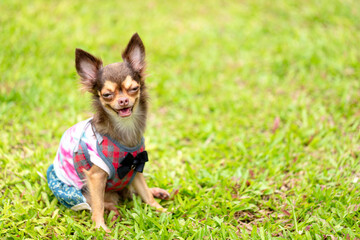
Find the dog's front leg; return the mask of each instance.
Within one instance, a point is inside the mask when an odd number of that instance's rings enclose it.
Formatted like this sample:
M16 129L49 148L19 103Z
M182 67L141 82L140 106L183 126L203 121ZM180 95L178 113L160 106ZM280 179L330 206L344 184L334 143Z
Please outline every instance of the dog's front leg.
M104 199L106 183L108 174L103 170L94 164L89 171L85 171L87 180L88 188L90 196L90 199L87 199L92 209L92 219L96 224L96 228L102 227L106 232L110 232L105 223L104 218Z
M163 211L165 210L159 203L155 201L153 194L146 184L145 179L143 175L143 173L137 173L132 182L131 185L134 189L137 194L140 195L141 199L147 204L148 204L153 207L154 207L158 210Z

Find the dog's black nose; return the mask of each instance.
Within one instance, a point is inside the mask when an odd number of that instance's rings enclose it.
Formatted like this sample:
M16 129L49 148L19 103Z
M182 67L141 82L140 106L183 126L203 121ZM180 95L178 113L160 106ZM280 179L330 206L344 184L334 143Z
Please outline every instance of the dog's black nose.
M120 97L118 101L120 106L127 106L129 103L129 99L126 97Z

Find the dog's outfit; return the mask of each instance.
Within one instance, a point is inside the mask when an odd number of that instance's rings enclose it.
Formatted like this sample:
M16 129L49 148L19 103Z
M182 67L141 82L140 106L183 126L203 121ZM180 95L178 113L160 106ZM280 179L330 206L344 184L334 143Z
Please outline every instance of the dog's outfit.
M110 138L110 136L102 135L95 131L91 122L92 118L80 122L68 129L64 134L61 139L59 148L53 164L47 169L47 177L49 187L59 201L65 206L74 210L91 209L81 191L85 182L85 170L88 171L94 163L108 174L108 179L106 185L106 191L119 191L131 183L137 172L142 172L146 161L148 161L146 150L145 152L144 138L141 139L141 143L137 146L129 148Z

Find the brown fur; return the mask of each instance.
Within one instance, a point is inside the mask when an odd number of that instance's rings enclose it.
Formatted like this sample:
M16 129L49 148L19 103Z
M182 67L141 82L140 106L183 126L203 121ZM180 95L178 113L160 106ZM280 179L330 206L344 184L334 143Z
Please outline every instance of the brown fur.
M145 48L138 34L134 34L129 42L122 55L124 62L110 64L104 67L101 60L86 52L80 49L76 49L76 68L81 80L84 89L93 94L93 107L95 112L92 123L97 131L102 134L107 134L114 139L126 146L131 147L138 145L145 130L146 122L146 118L148 107L147 102L148 96L145 84ZM119 212L115 206L118 204L119 196L118 192L105 192L105 188L108 174L100 168L95 165L86 173L86 188L83 189L83 193L92 209L92 218L95 222L97 227L101 227L108 231L104 221L104 209L114 211L118 216ZM146 203L158 209L163 209L154 199L154 197L165 199L169 197L169 193L162 189L156 188L148 188L142 173L137 173L130 187L130 191L126 190L122 192L128 194L132 191L136 192L142 199ZM123 117L122 110L131 109L131 116ZM121 101L122 99L126 99L126 104ZM129 112L125 110L125 115Z

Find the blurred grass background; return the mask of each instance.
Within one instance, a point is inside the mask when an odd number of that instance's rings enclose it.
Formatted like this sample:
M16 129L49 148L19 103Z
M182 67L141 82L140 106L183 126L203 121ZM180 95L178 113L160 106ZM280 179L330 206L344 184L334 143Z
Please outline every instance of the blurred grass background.
M105 64L121 61L121 52L134 32L138 32L146 47L149 77L147 83L151 97L148 125L145 136L151 162L146 166L146 176L150 185L181 192L172 201L161 201L169 210L169 214L160 214L140 203L139 198L121 205L122 218L115 223L107 222L113 231L108 238L181 239L291 238L295 239L360 238L359 219L359 132L360 2L355 0L333 1L265 1L261 0L249 1L128 1L30 1L0 1L0 171L0 236L7 238L48 238L87 239L93 236L106 237L104 232L93 230L89 212L75 212L67 209L58 203L37 171L45 175L46 170L53 160L62 133L75 123L91 116L90 97L80 92L74 62L74 51L77 46L102 58Z

